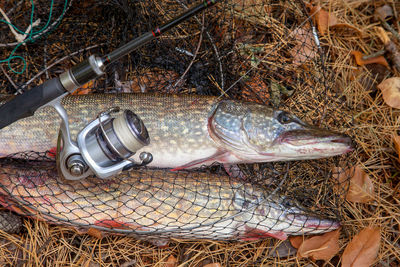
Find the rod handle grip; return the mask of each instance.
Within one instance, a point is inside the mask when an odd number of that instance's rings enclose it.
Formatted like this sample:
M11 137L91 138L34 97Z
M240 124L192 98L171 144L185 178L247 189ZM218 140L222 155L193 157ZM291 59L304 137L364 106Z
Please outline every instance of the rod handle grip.
M18 95L11 100L4 104L0 108L0 129L1 129L21 119L26 117L33 116L35 111L42 106L67 92L62 85L58 77L47 81L42 84L37 86L26 92L20 95Z

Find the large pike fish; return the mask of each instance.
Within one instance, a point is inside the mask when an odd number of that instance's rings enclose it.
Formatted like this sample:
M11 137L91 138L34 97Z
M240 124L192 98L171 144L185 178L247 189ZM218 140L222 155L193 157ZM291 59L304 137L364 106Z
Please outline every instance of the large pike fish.
M143 120L148 129L151 141L149 146L144 147L141 151L147 151L152 153L154 159L150 166L156 167L181 169L209 164L216 162L231 164L308 159L327 157L341 154L351 150L351 140L347 136L311 126L303 122L298 118L283 111L275 110L259 104L228 100L222 100L215 97L192 95L185 96L137 94L95 94L79 96L66 96L62 102L69 115L71 132L73 137L101 112L115 106L132 110ZM23 119L5 128L0 131L0 156L26 151L34 151L38 152L55 151L60 123L57 113L49 106L36 112L34 116Z
M340 226L337 222L308 215L303 209L281 196L271 195L261 188L249 183L233 180L226 176L196 172L173 172L166 170L138 170L126 172L107 180L101 180L97 178L89 178L79 181L68 181L59 177L52 162L17 163L3 160L0 164L0 203L20 214L35 217L50 222L82 228L95 228L109 232L128 234L147 239L158 238L236 240L253 240L269 237L274 237L283 240L289 235L316 234L334 230Z

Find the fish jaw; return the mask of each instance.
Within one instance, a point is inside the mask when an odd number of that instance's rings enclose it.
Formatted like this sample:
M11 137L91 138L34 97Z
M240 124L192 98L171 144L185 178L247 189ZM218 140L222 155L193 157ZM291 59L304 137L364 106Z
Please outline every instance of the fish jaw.
M208 131L211 138L224 149L231 152L236 158L241 159L234 163L247 163L281 161L315 159L322 158L344 154L353 150L353 146L350 137L342 134L309 125L296 117L285 112L271 109L269 107L252 103L244 103L232 101L225 101L216 105L208 120Z
M310 216L303 214L287 214L286 216L287 220L288 220L292 221L293 225L301 226L302 227L302 231L295 235L307 234L309 233L316 234L328 232L338 229L341 225L339 222L333 220L327 219L321 219L316 217Z
M241 240L257 240L267 237L271 237L283 240L287 239L288 236L293 235L318 234L333 231L340 227L340 223L334 220L321 218L311 215L309 215L294 202L287 203L287 200L283 197L276 197L265 198L260 195L259 198L249 199L248 196L237 194L235 198L234 204L237 208L241 207L242 215L243 226L239 227Z
M345 135L322 129L315 128L311 126L307 130L307 128L299 130L292 130L281 134L274 143L283 150L286 148L286 153L284 153L287 158L298 159L315 159L339 155L347 153L353 150L353 144L351 138Z

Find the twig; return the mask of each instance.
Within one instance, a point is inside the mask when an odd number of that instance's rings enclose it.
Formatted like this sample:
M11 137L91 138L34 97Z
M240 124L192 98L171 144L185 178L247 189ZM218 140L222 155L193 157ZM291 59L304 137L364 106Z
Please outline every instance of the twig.
M204 29L204 19L205 17L204 12L203 10L202 19L202 25L201 30L197 47L190 63L187 67L186 69L179 79L174 85L174 89L181 83L184 77L187 73L193 64L196 58L198 53L201 46L202 41L202 37Z
M400 34L389 25L386 21L382 20L381 21L381 22L385 29L386 29L392 33L394 37L395 36L399 42L400 40Z
M8 23L8 25L12 33L15 37L18 43L22 42L24 40L24 36L16 32L13 26L12 25L12 24L6 13L4 12L2 8L0 8L0 12L4 18Z
M220 73L221 85L221 89L225 91L224 88L224 77L222 65L219 54L218 50L213 40L213 39L208 31L205 31L205 33L207 37L210 42L215 54L215 56L218 62ZM178 3L185 8L188 9L188 7L179 0L174 0ZM198 20L197 16L194 16L194 18L198 24L203 25L199 19Z
M73 1L74 0L70 0L64 12L50 25L45 29L39 33L37 33L34 37L34 39L36 39L45 34L55 27L60 22L62 18L67 12L72 5ZM0 48L1 47L15 46L21 43L19 42L14 42L10 43L0 44ZM18 5L23 1L21 1L16 5Z
M20 0L20 1L7 11L6 14L9 15L11 13L24 2L24 0Z
M46 71L46 79L49 79L49 74L47 68L47 41L44 46L44 56L43 61L44 59L44 64Z
M85 51L101 46L105 45L107 43L102 43L98 44L81 49L68 55L67 55L60 59L54 62L38 73L22 86L22 88L26 88L31 82L39 77L49 69L53 67L55 65L63 61L68 58L73 56L84 51Z
M364 60L366 60L377 57L382 56L386 53L386 50L382 49L383 50L380 50L376 52L369 55L365 55L361 58Z
M398 71L400 71L400 53L397 48L395 44L391 40L388 35L382 27L377 27L377 32L379 37L382 41L385 46L385 51L387 51L390 55L394 68Z
M16 84L15 84L11 78L4 69L2 65L0 65L0 67L2 71L5 75L9 81L16 90L18 90L18 88Z

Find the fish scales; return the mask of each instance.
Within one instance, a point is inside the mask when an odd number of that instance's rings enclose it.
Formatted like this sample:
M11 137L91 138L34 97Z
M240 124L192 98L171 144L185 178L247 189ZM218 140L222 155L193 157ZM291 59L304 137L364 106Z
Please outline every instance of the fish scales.
M306 218L303 211L293 206L287 206L281 197L271 197L261 188L246 182L232 180L227 176L195 172L174 172L163 170L137 170L123 173L108 180L100 180L94 177L78 181L68 181L60 177L51 163L41 162L26 164L11 164L3 161L0 165L1 170L0 179L1 204L23 215L33 216L49 222L87 228L97 228L112 232L130 234L138 237L157 238L205 239L224 240L249 240L273 236L284 240L289 235L313 234L329 231L337 228L339 224L330 220L324 220L313 217Z

